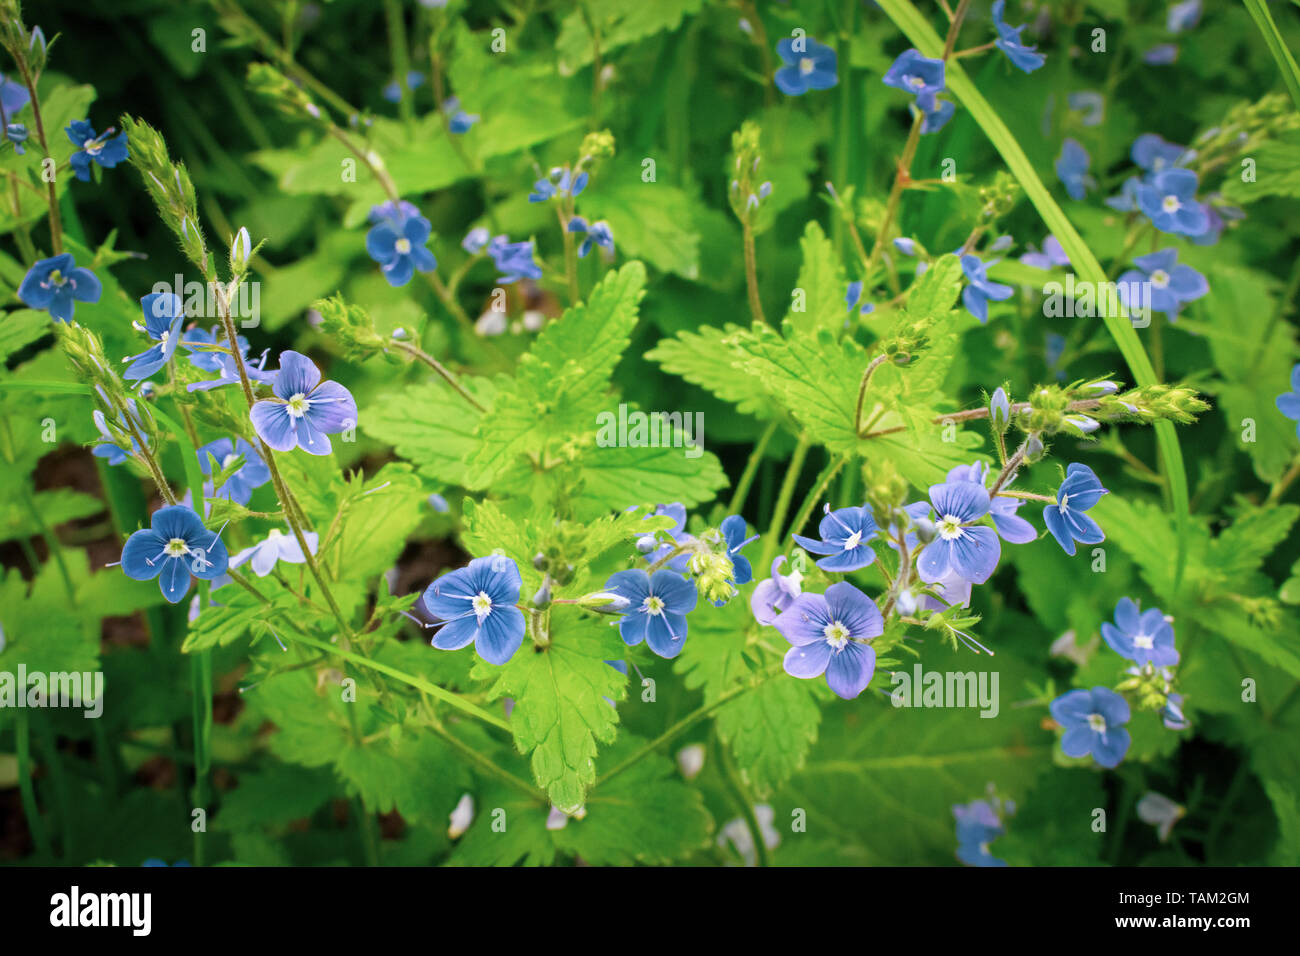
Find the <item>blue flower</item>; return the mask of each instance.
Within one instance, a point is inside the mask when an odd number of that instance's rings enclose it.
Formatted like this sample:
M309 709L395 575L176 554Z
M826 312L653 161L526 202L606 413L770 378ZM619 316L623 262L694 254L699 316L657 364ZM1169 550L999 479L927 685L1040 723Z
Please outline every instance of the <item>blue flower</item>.
M1086 195L1087 190L1095 181L1087 174L1090 164L1090 156L1080 143L1071 138L1065 138L1062 147L1062 151L1055 164L1055 169L1059 179L1064 185L1069 196L1075 200L1082 200Z
M1061 743L1063 752L1068 756L1078 758L1091 754L1099 765L1108 769L1119 765L1131 743L1130 733L1122 727L1131 717L1129 704L1122 696L1107 688L1099 686L1090 690L1078 689L1067 692L1052 702L1050 708L1052 716L1065 730Z
M68 138L79 150L71 155L69 162L77 178L84 182L89 181L92 161L105 168L111 168L128 159L127 133L123 132L109 139L114 130L110 128L98 137L88 120L72 121L66 132Z
M381 271L391 286L400 287L408 283L415 271L430 272L438 266L435 257L426 247L431 231L430 222L419 214L411 204L403 202L397 208L390 202L372 210L371 221L376 223L366 235L366 249L372 259L381 265Z
M188 359L191 365L201 370L211 372L221 371L224 359L231 358L224 353L204 346L218 346L224 343L224 332L218 333L219 325L208 331L196 326L184 332L179 344L189 352ZM237 336L237 342L242 356L246 355L249 345L248 341L242 336Z
M575 177L569 167L553 167L547 177L536 180L533 189L528 198L531 203L543 202L558 197L576 197L585 189L589 176L586 171L580 171Z
M973 254L968 254L961 257L961 265L968 282L962 293L963 303L969 312L982 323L988 322L988 300L1003 301L1011 297L1014 292L1013 287L988 280L986 264Z
M1168 9L1167 20L1167 29L1172 33L1180 33L1194 28L1199 21L1202 10L1201 0L1183 0L1183 2L1176 3Z
M659 504L652 515L646 515L647 519L654 516L666 516L672 519L674 526L667 531L674 544L657 545L655 536L647 535L638 541L638 547L646 553L646 560L651 564L655 564L665 559L678 546L686 546L695 541L694 537L686 532L686 509L681 503ZM665 566L683 574L687 573L691 555L686 550L667 561Z
M1004 834L1005 830L995 810L987 801L977 800L967 805L952 805L952 810L955 820L956 835L958 842L956 853L957 859L966 865L980 867L992 867L1007 866L1006 861L993 857L989 849L989 842Z
M1159 667L1168 667L1178 663L1179 655L1174 645L1174 630L1159 608L1151 608L1142 613L1138 604L1126 597L1122 597L1115 608L1115 625L1105 621L1101 626L1102 637L1115 652L1139 665L1152 664Z
M954 573L964 580L981 585L993 574L1000 558L1000 540L994 528L974 524L990 512L991 500L981 481L957 480L931 486L929 492L935 515L936 535L921 552L917 564L922 580L934 583Z
M1209 226L1208 215L1203 205L1194 198L1198 183L1197 175L1190 170L1179 168L1164 168L1154 174L1149 181L1137 185L1136 195L1138 207L1160 231L1194 237L1205 233Z
M219 353L207 353L215 356L219 378L188 384L187 391L205 391L241 382L233 356ZM264 368L269 351L264 351L258 362L252 362L244 355L245 373L251 381L273 386L278 377L278 371L268 371ZM241 353L246 347L241 336ZM191 355L191 363L195 364L196 355Z
M921 131L923 135L939 131L950 121L955 114L956 109L955 104L947 100L936 100L934 108L925 112L925 117L922 123Z
M826 556L817 561L817 566L827 571L844 573L867 567L877 558L869 543L879 531L870 506L849 507L833 511L826 505L819 527L820 541L795 534L790 535L805 551Z
M1152 173L1184 164L1195 156L1195 152L1177 144L1171 143L1154 133L1147 133L1139 136L1133 143L1130 153L1132 161L1141 168Z
M31 101L29 92L24 84L4 77L0 74L0 105L6 118L11 117Z
M738 515L733 515L724 519L720 528L727 547L727 555L733 566L733 583L738 586L749 583L752 579L752 568L747 558L740 554L742 548L757 539L759 534L746 538L747 527L744 518Z
M848 284L846 295L846 304L848 311L852 312L862 302L858 310L860 315L865 315L874 311L875 307L874 303L864 300L862 294L864 282L856 280ZM901 240L895 240L896 243Z
M1209 290L1208 283L1201 273L1189 266L1177 264L1177 250L1171 247L1136 258L1133 263L1139 268L1125 271L1117 281L1117 287L1122 301L1126 307L1137 308L1147 305L1154 311L1165 313L1172 320L1176 319L1183 303L1195 300L1207 294Z
M269 468L254 448L242 438L220 438L199 448L197 454L203 474L211 476L213 472L209 457L216 459L218 472L223 470L238 457L243 457L244 463L237 471L230 475L220 488L214 492L211 483L205 483L205 497L227 498L241 505L247 505L251 498L253 490L271 480Z
M1015 513L1026 501L1001 495L991 499L989 511L997 534L1008 543L1021 544L1035 541L1038 533L1030 523ZM947 482L967 481L976 483L980 488L985 488L987 477L987 466L982 462L976 462L969 466L956 466L948 472L946 478ZM1009 403L1003 392L1001 402L1005 406L1004 417L1009 418Z
M441 108L448 119L448 128L451 133L458 135L466 133L481 118L479 114L468 114L460 108L460 100L456 97L451 97L443 102Z
M1085 512L1095 505L1102 495L1108 493L1090 467L1079 463L1072 463L1068 466L1066 479L1057 490L1057 503L1045 506L1043 515L1046 526L1067 554L1072 556L1076 553L1075 542L1090 544L1099 543L1105 539L1102 529Z
M1019 261L1023 264L1046 270L1070 265L1070 261L1059 241L1055 236L1049 234L1044 240L1041 252L1028 252L1021 256Z
M109 466L116 466L138 451L139 447L133 436L128 436L131 450L129 454L118 443L118 437L108 428L106 416L97 408L92 413L92 419L103 440L92 449L92 455L106 459ZM140 424L135 399L127 399L127 409L138 429ZM116 418L123 431L127 431L127 424L120 412Z
M937 94L945 89L944 61L925 57L915 49L909 49L895 60L883 78L884 84L915 95L918 108L926 114L936 111L935 99Z
M774 620L774 626L793 645L784 658L784 670L793 677L812 680L824 674L830 690L843 699L855 699L869 684L874 672L876 653L868 642L883 633L883 619L876 605L860 590L847 582L840 582L829 586L824 594L802 593Z
M1120 195L1106 198L1104 202L1107 206L1118 211L1130 212L1137 209L1137 190L1141 183L1141 179L1135 175L1126 179L1122 185Z
M251 410L250 417L258 435L271 449L287 452L298 446L310 454L321 456L330 454L332 447L328 435L344 431L356 425L358 412L355 400L346 388L332 381L321 381L320 371L307 357L295 351L287 350L280 354L280 368L273 387L274 398L257 401Z
M296 535L286 534L278 529L272 529L264 540L237 553L230 561L230 567L237 568L248 562L258 577L264 577L271 573L278 561L295 564L306 564L306 558L297 540ZM315 555L318 545L318 534L314 532L303 532L310 552Z
M1013 65L1025 72L1030 73L1044 65L1045 58L1043 54L1036 52L1036 47L1025 46L1019 37L1025 26L1011 27L1004 22L1005 0L995 0L992 6L993 23L999 36L994 45L1005 54Z
M698 598L695 585L673 570L662 568L650 575L643 569L632 569L614 573L603 588L628 600L629 606L618 622L621 637L628 646L635 646L644 640L655 654L666 659L674 658L680 653L687 635L686 615L695 608Z
M5 138L15 146L15 152L19 155L25 155L25 149L22 144L28 139L29 133L26 126L20 123L8 123L5 128Z
M1276 396L1275 403L1277 408L1287 418L1298 422L1297 427L1297 437L1300 438L1300 364L1293 366L1290 381L1292 391Z
M489 230L484 227L475 227L468 231L460 246L467 252L473 255L480 253L487 245L491 238Z
M812 90L824 90L835 86L837 82L837 56L834 49L810 37L787 38L777 42L777 51L784 65L777 70L774 77L777 88L786 95L797 96Z
M133 323L136 329L144 332L157 343L142 353L127 358L132 362L124 373L124 378L133 381L139 381L148 377L167 365L181 341L181 327L185 318L184 306L181 299L173 293L152 293L141 298L140 302L145 319L145 324Z
M771 566L771 577L758 584L750 597L750 606L756 620L763 625L770 625L774 623L778 615L788 609L801 592L802 572L793 569L789 575L780 574L780 569L787 559L782 555L775 558Z
M1080 119L1083 126L1092 127L1100 125L1104 119L1104 110L1105 102L1104 97L1099 91L1081 90L1068 93L1067 103L1070 110L1083 113Z
M506 236L502 235L494 238L488 243L487 250L499 271L503 273L496 281L503 284L509 284L523 278L538 279L542 277L542 268L535 262L533 239L515 243L508 242Z
M1190 725L1183 710L1183 698L1181 694L1175 693L1167 694L1166 703L1161 714L1162 722L1167 729L1178 731L1186 730Z
M1164 43L1156 46L1147 51L1143 56L1143 61L1150 65L1170 65L1178 58L1178 45L1171 43Z
M77 267L72 253L63 254L37 261L26 274L18 289L18 298L31 308L48 311L55 320L66 322L72 320L76 301L92 303L98 302L102 291L101 283L89 269Z
M142 862L141 867L167 867L170 865L160 858L149 858ZM170 867L190 867L191 865L187 860L179 860Z
M398 81L394 80L384 87L382 94L385 99L393 103L399 103L403 96L402 88ZM424 84L426 77L422 72L411 70L406 74L406 87L412 91Z
M614 250L614 241L611 228L607 222L602 220L589 224L581 217L574 217L569 223L567 228L569 232L585 234L585 238L581 244L578 253L580 258L584 258L591 250L594 245L606 249L612 257Z
M443 574L425 590L422 601L429 613L443 622L431 642L434 647L444 650L459 650L474 642L477 654L485 661L499 666L505 664L521 646L525 632L524 616L517 606L522 583L517 565L511 560L500 555L472 559L467 567Z
M195 511L183 505L164 506L153 513L150 528L136 531L128 539L122 552L121 565L125 574L135 580L149 580L157 577L163 597L170 603L178 603L190 588L192 576L211 581L225 572L228 565L228 551L215 532L209 531Z

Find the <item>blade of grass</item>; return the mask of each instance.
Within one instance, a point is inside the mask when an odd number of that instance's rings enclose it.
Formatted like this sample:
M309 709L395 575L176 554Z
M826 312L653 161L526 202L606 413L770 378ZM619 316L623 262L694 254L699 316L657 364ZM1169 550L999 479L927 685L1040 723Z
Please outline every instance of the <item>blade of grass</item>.
M1260 0L1244 0L1244 5L1255 21L1273 57L1277 63L1283 80L1294 103L1300 110L1300 67L1287 46L1265 3Z
M1002 157L1051 233L1058 239L1080 279L1100 289L1107 278L1102 266L1036 173L1029 160L1006 125L957 62L949 61L946 66L946 80L949 91L971 114ZM1175 589L1180 585L1187 557L1187 539L1190 513L1186 472L1174 425L1168 421L1155 422L1156 441L1168 476L1178 536L1178 549L1175 565ZM944 41L909 0L878 0L881 8L923 55L937 58L943 54ZM1126 314L1113 314L1102 304L1102 318L1138 385L1155 384L1155 372Z

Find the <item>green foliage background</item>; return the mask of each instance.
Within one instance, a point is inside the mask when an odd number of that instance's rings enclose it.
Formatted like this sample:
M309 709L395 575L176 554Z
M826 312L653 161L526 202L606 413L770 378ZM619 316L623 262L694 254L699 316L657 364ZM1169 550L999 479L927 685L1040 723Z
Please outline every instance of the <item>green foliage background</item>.
M862 447L853 418L862 350L837 338L856 265L850 232L823 185L855 197L854 222L871 239L909 129L902 96L879 82L895 55L947 26L938 4L689 0L452 0L443 37L445 87L483 120L459 141L447 137L427 83L393 106L380 90L408 66L426 71L431 13L409 2L47 1L23 11L57 41L39 91L58 161L73 152L61 129L87 115L99 130L128 114L153 125L192 176L209 242L219 255L240 225L264 243L253 265L263 312L252 351L304 350L354 393L362 413L358 437L326 459L280 458L310 520L331 541L324 562L343 613L365 636L343 649L331 619L268 587L269 606L232 587L196 621L108 564L158 503L146 476L90 457L92 404L40 314L14 296L27 267L19 234L49 254L43 202L24 191L19 210L0 201L0 351L1 669L105 671L105 716L0 710L0 860L135 865L148 857L237 864L713 864L741 862L721 828L768 803L782 840L761 858L774 864L954 865L951 805L979 798L990 783L1019 806L993 851L1015 865L1300 863L1300 652L1295 427L1275 410L1297 357L1293 309L1299 281L1297 132L1258 142L1254 183L1226 171L1221 192L1248 213L1216 246L1179 245L1211 287L1174 325L1118 341L1101 321L1044 319L1036 295L1021 291L983 327L957 305L957 262L942 259L878 338L921 316L935 325L923 362L878 372L893 435ZM1112 492L1093 512L1107 534L1104 574L1047 540L1012 548L972 604L992 662L922 633L914 644L927 670L998 670L1002 711L892 709L886 669L855 702L779 673L780 636L753 623L746 598L692 613L686 651L673 663L625 647L604 620L572 610L545 654L524 649L504 667L433 649L400 613L437 574L499 548L520 564L526 597L542 583L531 557L540 551L573 568L562 594L576 598L630 563L642 516L622 509L677 500L715 526L750 460L757 469L742 514L766 532L793 457L795 503L844 455L825 496L836 505L858 504L884 473L922 489L993 448L974 422L946 441L932 418L980 404L1001 383L1018 399L1055 376L1045 335L1065 334L1067 378L1136 378L1135 356L1206 394L1214 408L1178 434L1186 481L1148 428L1116 425L1097 444L1059 436L1058 460L1089 462ZM1024 192L998 228L1038 247L1056 209L1108 269L1123 251L1123 218L1100 204L1129 175L1128 148L1145 131L1187 144L1241 104L1289 89L1247 4L1211 3L1172 67L1145 66L1142 53L1168 38L1163 1L1065 0L1053 4L1046 67L1028 78L996 54L961 61L987 112L964 102L946 130L921 139L913 170L928 179L955 160L958 182L905 194L899 227L937 253L960 247L979 218L982 188L1010 166ZM528 302L511 293L511 316L536 307L552 318L542 333L480 337L422 282L392 290L364 251L365 215L386 193L333 138L249 92L250 63L313 75L334 92L307 91L346 123L345 105L373 121L356 131L433 226L439 277L457 275L470 226L536 239L547 275ZM1048 652L1067 630L1084 646L1125 594L1174 616L1190 730L1178 734L1137 712L1130 755L1113 773L1062 756L1043 702L1071 686L1115 685L1122 665L1104 646L1079 666ZM114 358L139 351L137 298L178 273L198 278L125 164L93 184L57 181L68 247L104 281L103 299L76 312ZM525 199L538 170L573 160L585 133L605 128L617 143L577 202L578 214L612 224L618 261L581 260L582 304L569 305L554 207ZM770 196L755 224L760 298L773 325L750 327L740 227L727 205L731 136L746 119L759 123ZM704 413L706 451L597 448L593 421L618 406ZM840 83L831 91L786 98L770 85L771 44L797 27L838 48ZM384 341L397 328L459 373L475 404L397 353L349 347L331 332L345 304L362 310ZM1102 188L1083 203L1067 200L1052 170L1065 135L1085 144ZM1137 799L1156 789L1189 808L1168 844L1134 816ZM229 432L242 400L230 389L204 397L197 413L204 442ZM471 320L488 307L496 282L489 264L469 264L456 295ZM1084 127L1066 96L1083 88L1104 93L1104 122ZM182 432L169 432L161 460L180 489L189 484ZM1039 286L1044 276L1009 257L990 271L996 281ZM1271 8L1284 45L1300 44L1300 9L1277 2ZM8 182L30 178L40 151L0 153ZM240 547L280 522L236 513L231 538ZM467 791L479 813L463 836L448 835L448 814ZM687 781L672 758L689 743L705 747L704 770ZM23 815L19 769L32 765L39 826ZM987 3L974 3L965 46L991 38ZM549 805L587 811L561 829L547 828ZM757 577L785 543L751 546ZM763 49L737 24L759 19L771 43ZM1055 465L1038 465L1033 488L1055 488ZM209 807L207 833L191 832L191 810ZM249 509L276 511L269 485ZM1090 52L1094 28L1106 30L1106 53ZM808 292L807 311L791 310L792 288ZM342 678L355 682L357 704L340 700ZM453 506L440 515L425 500L436 492ZM319 604L315 583L290 581ZM606 665L629 658L630 679Z

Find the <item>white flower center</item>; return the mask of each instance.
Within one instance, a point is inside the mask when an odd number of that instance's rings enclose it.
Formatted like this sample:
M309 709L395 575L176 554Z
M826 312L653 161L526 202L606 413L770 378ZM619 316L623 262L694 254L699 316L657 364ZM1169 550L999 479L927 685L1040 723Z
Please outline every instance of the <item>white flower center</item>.
M1068 506L1069 496L1068 494L1062 494L1059 499L1058 508L1062 510L1066 510Z
M854 549L860 544L862 537L862 531L854 531L845 541L843 547L843 551L849 551Z
M846 646L849 640L849 633L847 628L839 621L835 621L823 627L823 632L825 639L830 646L838 652Z
M480 591L472 600L472 607L480 623L491 612L492 606L492 599L486 592Z
M304 393L297 393L290 398L286 403L288 412L292 418L301 418L306 414L310 406L310 402Z
M1097 733L1105 733L1107 729L1106 720L1099 714L1095 713L1088 715L1087 719L1090 729Z
M97 155L102 149L104 145L103 141L93 140L89 140L84 143L85 151L92 155Z
M168 557L180 557L190 553L187 543L184 538L171 538L165 546L164 551Z
M272 529L269 533L267 539L268 542L274 542L283 537L283 533L277 529Z
M404 255L409 254L412 248L409 240L405 238L399 238L395 243L395 249L399 254Z
M1173 195L1166 195L1162 201L1162 210L1168 213L1173 213L1178 211L1182 205L1179 199Z
M1150 274L1150 280L1153 286L1163 289L1169 285L1170 279L1170 275L1165 270L1157 269Z
M940 537L946 540L952 540L960 537L962 533L961 524L961 519L953 515L946 515L937 523L937 529Z
M815 67L814 62L811 58L805 57L800 59L799 66L800 73L806 75L812 73Z
M1141 633L1134 638L1134 648L1148 650L1153 649L1154 643L1153 637Z
M651 595L644 599L642 606L646 613L652 615L662 615L665 607L663 600L657 596Z
M904 80L906 84L916 89L922 89L926 84L925 78L918 76L905 76Z

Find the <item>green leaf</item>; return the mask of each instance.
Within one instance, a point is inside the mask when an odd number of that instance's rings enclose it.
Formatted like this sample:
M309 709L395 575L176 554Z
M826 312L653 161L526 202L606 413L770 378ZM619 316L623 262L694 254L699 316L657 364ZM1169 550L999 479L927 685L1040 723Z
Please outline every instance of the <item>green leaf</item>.
M797 312L792 308L785 318L796 335L808 335L823 329L834 333L843 327L847 310L843 292L844 284L838 258L830 241L825 236L820 225L815 221L808 223L800 241L802 264L798 275L796 293L802 293L805 307Z
M557 848L577 856L588 864L617 866L669 864L708 844L713 822L698 790L687 786L678 778L671 760L653 753L639 761L591 794L582 819L570 819L563 828L552 832ZM612 766L634 753L646 741L626 733L601 758Z
M533 774L556 807L571 813L581 807L596 776L595 759L598 743L611 743L615 736L619 716L610 701L622 700L626 692L626 677L605 662L622 658L626 650L615 631L604 622L585 618L576 620L566 615L563 621L553 624L554 642L542 650L527 644L500 668L477 660L472 675L493 680L489 693L492 698L510 697L516 702L509 719L519 752L530 755Z
M472 487L487 487L523 454L542 459L546 453L560 454L563 446L577 440L595 441L595 417L605 406L610 377L637 321L637 307L644 292L645 268L634 260L596 285L587 302L568 309L560 319L547 325L528 353L520 358L514 381L500 386L489 411L480 419L474 438L476 446L469 459L466 480Z
M4 362L12 355L51 332L51 321L48 313L29 309L19 309L5 314L0 322L0 363Z
M740 773L756 797L764 797L800 769L816 738L821 714L813 696L811 683L780 674L762 681L719 708L714 717L718 734L731 750ZM766 665L757 647L750 644L747 632L754 629L746 600L739 595L722 608L692 618L689 638L675 667L688 687L702 689L706 705L712 703L744 681L750 680Z
M618 248L623 254L641 259L660 270L694 280L700 277L699 245L701 237L693 227L694 210L699 206L681 189L663 182L643 182L641 163L613 161L600 166L592 183L578 198L578 212L590 221L607 220L611 226Z
M422 474L446 484L466 485L467 479L465 460L475 447L473 434L482 414L442 380L434 377L426 382L383 395L368 405L361 426L366 434L393 446L397 454L416 465ZM460 382L484 406L490 406L494 393L493 384L485 378L465 378Z
M654 3L646 3L641 0L590 0L583 5L598 32L601 55L605 57L612 51L659 32L676 30L684 16L699 12L705 0L658 0ZM592 35L583 10L574 10L564 18L556 44L561 75L569 75L593 61Z
M646 353L646 358L659 363L663 369L707 390L724 401L734 404L741 413L769 420L775 413L773 402L759 379L745 371L741 363L746 355L734 340L746 330L732 323L720 328L706 325L678 332L675 337L660 339L656 346Z

